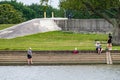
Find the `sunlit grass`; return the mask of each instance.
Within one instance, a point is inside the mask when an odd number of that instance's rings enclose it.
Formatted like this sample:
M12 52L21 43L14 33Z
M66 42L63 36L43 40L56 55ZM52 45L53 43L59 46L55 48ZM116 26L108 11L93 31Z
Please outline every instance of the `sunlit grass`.
M107 35L103 34L81 34L69 32L55 31L51 32L49 32L36 34L23 37L20 37L12 39L0 39L0 50L25 50L30 47L32 47L33 50L72 50L76 47L80 50L94 50L95 48L95 41L97 40L102 41L106 41L107 39ZM103 44L103 47L107 46Z

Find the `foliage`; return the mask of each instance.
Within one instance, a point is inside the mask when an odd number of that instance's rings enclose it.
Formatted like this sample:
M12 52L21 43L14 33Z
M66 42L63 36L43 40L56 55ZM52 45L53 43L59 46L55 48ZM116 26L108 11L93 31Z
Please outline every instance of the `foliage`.
M90 12L91 13L97 14L97 15L101 16L101 17L106 19L106 20L112 24L113 24L111 20L109 19L109 15L110 15L115 18L118 19L119 19L120 15L119 16L120 10L120 1L118 0L74 0L76 1L72 0L61 0L60 5L62 8L70 10L86 10ZM110 11L111 9L112 11L113 12Z
M60 6L66 9L76 9L74 10L87 9L85 8L90 9L89 5L86 4L90 4L95 10L102 10L100 9L104 10L103 9L113 8L114 7L115 8L120 6L120 1L118 0L60 0Z
M43 18L43 9L42 11L43 7L43 6L36 4L32 4L27 7L31 9L35 12L35 18Z
M76 10L65 10L66 14L66 16L68 19L70 14L71 16L71 18L78 19L94 19L101 18L101 17L95 14L88 12L90 11L84 10L78 10L80 11Z
M53 9L53 11L55 15L55 17L67 17L63 14L66 12L62 9Z
M0 7L0 24L9 23L19 23L24 21L24 18L22 18L22 13L14 9L14 7L8 4L1 4Z
M43 12L44 11L45 13L48 7L48 1L50 0L40 0L40 4L43 6L44 6Z
M22 17L26 19L27 20L33 19L36 18L43 18L44 11L48 12L47 13L47 17L52 17L52 12L56 13L55 14L55 17L63 17L64 16L63 11L63 10L56 9L52 8L49 4L48 6L47 2L46 5L44 5L45 3L43 2L41 2L41 5L37 4L25 5L23 3L19 2L16 1L18 0L13 0L9 1L0 1L0 4L9 4L13 6L16 10L21 12L23 15Z
M23 18L25 18L27 20L33 19L35 17L35 13L32 9L28 8L25 4L24 6L23 3L15 1L17 0L12 0L10 1L1 1L0 4L9 4L13 6L16 10L21 12L23 14Z
M14 6L15 9L21 12L22 12L23 16L26 20L29 20L35 18L43 18L43 14L45 14L42 12L46 11L47 13L47 17L51 17L51 13L53 12L55 13L55 17L68 17L70 13L72 18L82 19L97 18L103 18L99 16L96 13L92 12L91 12L90 8L86 8L85 4L84 6L83 3L79 2L76 2L80 0L71 1L73 0L62 0L60 6L64 8L56 9L52 8L49 4L48 6L48 1L50 0L40 0L41 5L37 4L25 5L23 3L15 1L17 0L12 0L10 1L1 1L0 4L9 4L13 6ZM108 6L107 2L104 1L106 0L101 1L97 1L97 3L96 0L82 0L85 1L83 2L88 1L90 4L90 1L92 1L91 5L92 4L98 3L96 4L95 9L97 11L99 11L105 13L112 18L116 17L113 15L117 15L117 13L115 9L113 8L108 8ZM97 6L99 2L102 2L99 5L103 4L101 7L99 7ZM114 2L110 0L108 3L112 3L115 4L116 2L113 3ZM104 8L104 10L100 10L102 9L103 6ZM114 5L115 8L118 5ZM64 2L67 1L67 3ZM104 4L102 3L106 3ZM107 8L109 9L106 9Z
M33 4L29 6L28 7L34 11L36 15L36 18L43 18L44 16L43 17L44 11L44 6L42 6L37 4ZM50 6L47 6L49 7L45 10L47 13L47 17L51 17L52 14L50 14L54 11L57 11Z
M40 4L46 6L48 5L49 0L40 0Z

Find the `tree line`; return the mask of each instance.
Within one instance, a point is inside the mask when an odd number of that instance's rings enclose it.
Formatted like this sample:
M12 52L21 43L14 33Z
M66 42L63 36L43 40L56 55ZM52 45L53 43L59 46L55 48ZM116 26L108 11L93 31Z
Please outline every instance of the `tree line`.
M29 20L36 18L43 18L44 16L44 10L47 14L48 19L50 17L52 17L52 12L54 12L54 17L65 17L69 18L82 19L98 18L102 18L94 13L90 12L87 10L79 10L68 8L64 9L66 8L60 7L59 9L53 8L53 7L49 5L45 6L41 4L36 4L26 5L22 4L24 3L18 2L16 0L13 0L9 1L1 1L0 4L0 24L14 24L23 22ZM113 10L108 10L111 11ZM111 14L110 16L112 17Z
M15 1L17 0L12 0L10 1L0 1L0 24L14 24L29 20L36 18L43 18L44 10L45 6L38 4L24 5L23 3L19 2ZM63 14L64 14L62 9L56 9L50 6L47 6L46 13L47 11L47 16L48 18L52 16L51 12L54 12L56 18L57 17L64 17Z

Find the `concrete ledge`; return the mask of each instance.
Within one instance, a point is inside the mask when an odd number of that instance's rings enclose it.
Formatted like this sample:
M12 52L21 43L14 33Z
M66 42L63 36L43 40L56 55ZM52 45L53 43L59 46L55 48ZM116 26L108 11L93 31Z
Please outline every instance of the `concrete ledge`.
M26 63L0 63L0 66L41 66L54 65L105 65L107 63L71 63L65 62L67 63L63 62L65 63L56 63L50 62L52 63L47 63L41 62L43 63L36 63L29 65Z
M33 51L33 53L34 53L38 54L36 53L43 54L54 53L58 53L62 54L60 53L64 54L65 53L66 54L67 53L71 54L69 53L73 53L73 51L72 50L68 50L60 51L59 50L57 51L53 50L55 51ZM13 53L17 54L22 53L26 53L28 51L11 51L13 50L8 51L4 50L6 51L0 51L0 54L6 54L4 53L11 54L9 53L15 54ZM88 49L88 51L84 50L78 52L81 53L96 53L96 51L94 50L89 51ZM120 52L120 51L116 51L116 52ZM105 51L102 52L105 53ZM113 52L114 52L114 51L113 50Z
M71 50L48 50L46 51L34 51L32 52L39 53L73 53L73 51ZM13 50L2 50L1 49L0 54L5 53L17 53L15 54L20 53L26 53L28 51L21 51L23 50L18 51L17 49L17 51ZM96 53L96 51L94 50L80 50L79 53ZM120 50L112 50L109 52L114 53L120 53ZM101 52L103 53L107 52L105 51Z
M101 52L103 53L101 54L100 55L95 52L97 51L79 51L79 53L77 54L73 54L73 51L65 50L67 51L33 51L33 62L34 64L32 65L73 65L88 64L107 64L106 61L107 63L106 59L106 55L105 51ZM0 51L0 65L27 65L27 59L26 54L27 56L27 51ZM113 61L113 64L120 64L120 51L110 51L111 53L111 57Z

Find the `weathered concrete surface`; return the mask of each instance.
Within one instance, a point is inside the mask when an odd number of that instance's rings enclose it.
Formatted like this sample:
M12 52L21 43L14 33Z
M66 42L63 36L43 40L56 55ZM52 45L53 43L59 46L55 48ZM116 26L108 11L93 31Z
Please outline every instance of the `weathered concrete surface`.
M96 51L79 51L79 53L77 54L73 54L72 51L33 51L33 62L34 64L32 65L70 65L70 64L74 65L78 64L76 65L81 64L107 64L105 51L101 54L100 55L96 53L94 52ZM27 58L26 56L27 52L25 51L0 51L0 65L27 65ZM120 64L120 51L116 52L118 51L114 52L111 52L111 53L113 64Z
M58 20L60 21L56 20L57 25L62 28L63 31L69 31L79 33L108 33L113 31L113 26L105 20L103 19L70 19L66 20Z
M39 19L33 19L29 21L24 22L20 24L14 26L3 30L0 30L0 38L8 38L6 39L14 38L18 37L23 36L34 34L44 32L52 31L61 30L61 28L57 26L57 25L54 21L53 19L47 18L43 19L45 18L41 19L37 18Z

